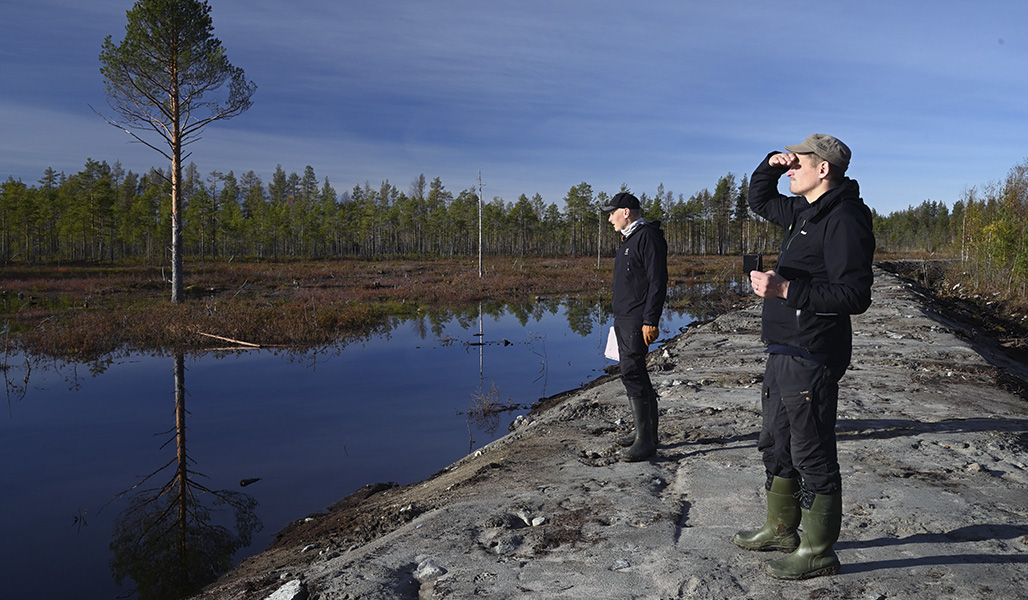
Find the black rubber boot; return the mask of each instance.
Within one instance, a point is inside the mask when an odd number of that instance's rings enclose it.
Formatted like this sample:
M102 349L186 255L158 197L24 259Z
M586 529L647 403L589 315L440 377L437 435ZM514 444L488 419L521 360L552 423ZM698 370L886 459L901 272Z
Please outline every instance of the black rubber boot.
M769 476L769 485L767 485L767 515L765 524L758 530L746 530L736 533L732 540L734 544L744 549L758 551L776 550L792 552L799 546L800 540L797 530L801 520L801 509L799 497L800 484L798 478L791 479Z
M655 400L651 402L648 398L630 398L635 426L636 436L633 445L622 454L621 460L625 462L637 462L648 459L656 454L656 448L654 432L654 416L656 404Z
M815 495L810 507L801 507L802 515L802 534L799 547L792 553L767 565L766 572L773 578L791 580L806 579L818 576L836 574L840 566L840 562L832 547L838 540L841 527L842 509L841 493L827 495Z
M655 445L659 447L658 428L659 413L656 396L654 396L650 401L651 405L653 428L653 440ZM636 440L636 436L633 430L632 433L617 439L616 444L625 448L632 446Z

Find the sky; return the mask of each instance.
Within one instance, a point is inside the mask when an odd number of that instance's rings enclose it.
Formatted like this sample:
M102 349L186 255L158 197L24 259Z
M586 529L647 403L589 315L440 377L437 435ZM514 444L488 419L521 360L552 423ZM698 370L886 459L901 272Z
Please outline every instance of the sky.
M405 193L419 175L439 179L453 195L482 183L483 197L514 202L523 194L561 205L570 188L585 181L595 193L628 189L652 197L660 186L685 200L727 175L748 176L766 154L820 131L841 138L854 152L848 175L859 182L865 202L882 215L933 200L951 206L970 190L999 182L1028 156L1028 6L1023 0L898 0L757 2L738 0L573 0L298 0L211 0L214 29L232 63L258 86L249 112L211 124L188 150L201 173L254 171L266 184L277 167L302 175L307 166L341 193L368 182L376 190L385 179ZM168 161L97 115L116 116L107 104L98 56L105 37L122 41L130 0L1 0L0 11L0 181L10 177L35 186L48 167L71 176L92 159L143 173Z

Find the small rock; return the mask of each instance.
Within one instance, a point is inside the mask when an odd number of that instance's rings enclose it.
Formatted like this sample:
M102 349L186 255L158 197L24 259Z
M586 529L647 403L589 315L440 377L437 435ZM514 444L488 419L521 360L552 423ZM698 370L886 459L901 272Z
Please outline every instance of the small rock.
M983 470L982 466L978 463L972 463L966 467L967 470L973 472L980 472Z
M627 569L631 566L629 562L625 559L618 559L614 561L611 567L611 570L615 571Z
M433 559L426 559L420 563L414 573L415 579L423 583L429 580L437 578L447 573L446 569L442 568Z
M694 576L689 578L689 580L684 587L684 592L687 597L696 594L697 591L702 583L700 579Z
M539 516L541 517L536 517L531 520L531 526L533 527L537 527L542 525L546 522L546 518Z
M514 420L508 427L508 430L512 432L523 427L530 425L534 422L529 418L524 415L518 415Z
M299 579L290 581L267 597L266 600L306 600L308 597L308 591Z

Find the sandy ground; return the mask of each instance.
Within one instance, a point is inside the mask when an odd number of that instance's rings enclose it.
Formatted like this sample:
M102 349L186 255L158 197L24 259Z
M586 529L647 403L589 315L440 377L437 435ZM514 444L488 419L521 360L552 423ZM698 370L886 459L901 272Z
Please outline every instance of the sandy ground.
M198 597L203 599L268 598L368 599L491 598L586 599L628 598L783 599L1028 598L1028 407L1024 398L1028 369L993 337L983 335L904 280L877 270L872 309L854 320L854 363L841 384L838 432L844 484L844 518L837 550L843 565L838 575L797 582L774 581L763 573L764 564L781 555L738 550L729 539L740 528L760 526L764 517L763 469L755 446L760 425L759 386L765 360L759 338L759 303L755 301L669 341L650 355L651 372L660 395L660 450L652 462L620 463L614 439L630 430L630 415L621 381L612 376L542 402L509 434L418 484L368 486L320 514L304 518L284 529L271 549L247 560Z

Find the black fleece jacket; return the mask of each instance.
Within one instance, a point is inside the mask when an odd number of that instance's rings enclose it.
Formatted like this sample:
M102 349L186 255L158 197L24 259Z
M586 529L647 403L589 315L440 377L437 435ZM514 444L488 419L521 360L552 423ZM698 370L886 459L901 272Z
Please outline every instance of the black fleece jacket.
M766 157L750 178L748 203L755 213L785 229L775 271L789 281L788 299L766 298L763 303L762 338L771 351L783 351L834 364L848 364L851 355L852 335L850 315L863 313L871 304L872 266L875 243L870 210L861 199L857 182L848 178L812 203L801 197L787 197L777 192L778 180L789 170L784 167L771 167Z
M615 259L613 294L613 311L615 318L637 318L647 325L658 326L667 292L667 244L659 222L645 222L632 231L630 235L624 238Z

